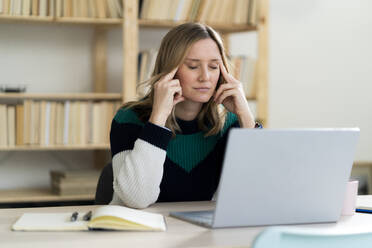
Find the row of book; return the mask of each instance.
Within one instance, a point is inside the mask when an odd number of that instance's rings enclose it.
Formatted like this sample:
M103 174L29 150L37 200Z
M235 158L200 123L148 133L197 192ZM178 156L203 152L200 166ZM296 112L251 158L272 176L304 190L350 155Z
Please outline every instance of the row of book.
M246 24L257 25L257 0L139 0L139 18L151 20L186 21L194 21L210 23L237 24ZM0 0L0 15L20 16L61 17L92 18L123 18L123 0Z
M150 50L141 51L138 55L138 64L137 75L138 83L137 92L139 96L140 97L144 97L149 90L149 86L145 84L145 81L151 78L152 73L154 69L155 64L158 52L158 51L154 49L150 49Z
M195 21L207 23L239 24L248 24L257 25L257 0L143 0L140 4L140 12L139 16L141 19L160 20L185 21Z
M88 169L83 170L79 169L80 170L54 170L50 171L50 176L51 190L53 194L61 195L64 196L69 195L73 195L90 194L91 195L95 193L98 181L100 174L100 170Z
M122 0L0 0L0 14L14 16L19 16L60 17L94 18L123 18L123 11Z
M255 98L256 96L256 82L257 84L256 75L256 59L252 57L248 56L233 56L230 58L231 68L231 72L233 76L241 82L242 82L243 88L247 98Z
M248 98L255 98L256 72L256 59L252 57L248 56L230 56L231 71L232 75L238 80L242 82L245 93ZM149 89L148 86L144 82L150 78L153 71L157 55L157 51L152 49L140 52L138 56L138 72L137 76L139 84L138 87L138 95L141 97L145 96Z
M52 146L55 145L66 145L109 144L109 134L111 122L117 110L121 105L121 101L100 101L96 102L88 101L47 101L25 100L22 104L13 105L0 104L0 147L9 147L27 145Z

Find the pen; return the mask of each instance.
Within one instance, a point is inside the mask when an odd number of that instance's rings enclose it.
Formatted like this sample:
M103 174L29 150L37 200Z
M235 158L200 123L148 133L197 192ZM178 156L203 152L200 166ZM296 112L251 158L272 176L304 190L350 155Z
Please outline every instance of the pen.
M92 215L92 211L87 212L83 217L84 222L85 221L89 221L90 220Z
M73 212L70 218L71 223L72 222L76 221L78 216L78 212Z
M357 207L356 212L363 213L367 213L372 214L372 210L366 209L358 209Z

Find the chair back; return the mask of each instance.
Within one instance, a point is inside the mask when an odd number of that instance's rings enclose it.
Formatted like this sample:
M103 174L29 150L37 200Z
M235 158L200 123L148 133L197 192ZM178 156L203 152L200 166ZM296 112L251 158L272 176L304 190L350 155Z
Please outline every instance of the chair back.
M96 190L95 199L95 204L100 205L105 205L110 203L112 199L113 195L113 172L112 163L108 163L103 169L99 178Z

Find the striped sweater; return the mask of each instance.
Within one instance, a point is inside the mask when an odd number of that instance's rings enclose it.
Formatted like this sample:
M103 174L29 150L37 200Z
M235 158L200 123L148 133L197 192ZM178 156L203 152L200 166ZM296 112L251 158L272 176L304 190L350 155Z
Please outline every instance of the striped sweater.
M223 130L217 135L207 137L198 129L197 120L189 121L177 120L182 132L173 137L171 131L167 129L148 122L142 123L133 110L121 108L117 113L112 122L110 136L113 170L113 187L114 191L113 198L110 204L118 204L136 208L144 208L155 202L174 201L196 201L211 200L218 186L221 169L228 131L231 127L239 127L237 116L232 113L228 113Z

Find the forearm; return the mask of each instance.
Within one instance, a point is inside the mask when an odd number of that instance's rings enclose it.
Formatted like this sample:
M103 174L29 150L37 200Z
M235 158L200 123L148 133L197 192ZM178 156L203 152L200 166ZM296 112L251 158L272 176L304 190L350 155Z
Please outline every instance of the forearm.
M133 148L121 151L114 155L113 160L113 166L114 180L113 187L115 196L120 198L121 202L130 207L139 208L145 208L156 201L160 192L160 185L163 174L163 166L166 156L166 148L171 136L171 132L163 128L155 126L148 122L143 128L142 132L134 143Z
M240 126L240 127L245 128L254 128L255 126L255 120L253 114L249 111L246 112L241 114L238 114L238 118Z
M125 205L135 208L145 208L156 201L160 192L160 185L163 174L163 166L166 154L163 150L159 149L144 141L139 139L136 143L132 151L124 151L113 158L114 178L113 186L114 191Z

